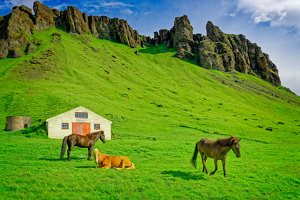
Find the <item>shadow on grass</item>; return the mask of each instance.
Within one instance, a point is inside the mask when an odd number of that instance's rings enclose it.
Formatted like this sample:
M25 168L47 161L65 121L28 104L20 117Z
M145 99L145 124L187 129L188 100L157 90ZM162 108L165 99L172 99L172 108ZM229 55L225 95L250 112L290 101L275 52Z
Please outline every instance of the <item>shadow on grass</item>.
M171 170L167 171L163 171L162 174L171 175L175 177L177 177L181 178L185 180L206 180L204 176L206 174L198 174L190 172L176 171Z
M74 168L87 169L94 169L96 167L94 166L78 166Z
M169 52L176 53L176 50L173 48L167 48L167 47L163 45L159 45L158 47L151 46L143 49L139 49L140 54L141 53L150 54L159 54Z
M39 158L39 160L52 161L67 161L67 158L61 158L63 159L57 158ZM75 157L70 159L72 160L70 161L75 160L81 160L84 158Z

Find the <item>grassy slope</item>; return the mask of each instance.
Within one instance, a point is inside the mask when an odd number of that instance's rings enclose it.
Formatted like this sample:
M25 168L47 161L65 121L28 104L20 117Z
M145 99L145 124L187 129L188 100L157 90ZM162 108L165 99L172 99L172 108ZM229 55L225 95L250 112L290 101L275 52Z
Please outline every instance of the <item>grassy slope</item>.
M7 198L27 197L34 198L51 196L58 199L65 194L68 199L76 191L76 197L83 198L112 197L125 199L130 193L132 198L194 198L199 197L210 198L292 198L299 197L299 139L300 99L257 78L243 74L232 74L205 70L194 64L174 57L174 50L165 50L164 46L139 49L140 57L133 54L136 50L123 45L103 40L96 40L90 37L69 35L54 29L36 33L35 38L43 43L35 53L16 59L0 60L0 87L3 88L0 97L0 128L4 129L6 115L32 115L34 124L81 105L113 121L112 131L117 137L106 144L97 143L96 147L111 155L128 155L139 169L130 171L117 172L113 170L102 171L93 169L94 163L86 161L86 150L77 148L73 150L70 163L58 160L61 141L41 138L26 138L20 134L12 135L6 132L0 134L1 169L5 171L1 176L8 183L1 186L0 197ZM193 169L189 163L196 141L205 137L213 138L226 137L229 133L242 138L242 158L236 159L230 151L227 164L228 179L223 179L219 162L219 171L213 176L208 176ZM53 31L62 33L62 40L51 43ZM208 160L208 170L213 171L213 160ZM22 161L17 161L17 152L21 152ZM274 127L272 132L266 130L267 127ZM4 147L7 140L9 148ZM40 176L37 171L44 172ZM83 43L87 38L89 43Z

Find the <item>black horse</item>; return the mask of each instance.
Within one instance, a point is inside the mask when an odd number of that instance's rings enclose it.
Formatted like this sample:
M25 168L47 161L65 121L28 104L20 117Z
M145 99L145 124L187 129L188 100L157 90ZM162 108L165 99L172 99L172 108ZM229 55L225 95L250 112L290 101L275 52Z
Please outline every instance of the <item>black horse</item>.
M60 159L62 159L65 153L66 145L67 143L68 145L68 161L70 161L70 153L75 145L76 146L83 148L88 148L88 160L91 160L91 156L93 148L97 140L100 139L104 143L106 142L105 138L104 131L97 131L99 132L95 132L88 134L85 136L74 134L68 135L70 136L65 136L63 140L62 146Z

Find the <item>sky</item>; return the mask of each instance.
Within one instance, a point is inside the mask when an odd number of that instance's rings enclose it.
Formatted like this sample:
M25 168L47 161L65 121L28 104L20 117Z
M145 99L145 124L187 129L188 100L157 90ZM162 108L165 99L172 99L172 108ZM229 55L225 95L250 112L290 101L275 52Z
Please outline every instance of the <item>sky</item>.
M76 6L80 11L91 15L100 16L104 15L113 18L118 18L127 20L130 26L139 32L139 34L154 37L153 32L162 29L171 29L174 24L175 17L187 15L193 27L194 33L200 33L206 36L206 22L210 21L221 29L224 33L233 34L242 34L253 43L257 43L261 48L263 52L267 53L278 69L282 85L289 88L300 97L300 0L188 0L184 1L180 0L89 0L82 1L78 0L40 0L40 2L50 7L60 10L65 10L69 5ZM0 0L0 15L6 15L10 13L13 6L17 6L24 5L32 9L34 0Z

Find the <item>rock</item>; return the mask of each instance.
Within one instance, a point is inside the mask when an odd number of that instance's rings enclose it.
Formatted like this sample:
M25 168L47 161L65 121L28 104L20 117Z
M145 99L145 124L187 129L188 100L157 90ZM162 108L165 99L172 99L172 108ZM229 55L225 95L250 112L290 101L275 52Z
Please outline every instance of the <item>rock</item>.
M0 59L3 59L7 57L8 55L8 44L6 40L2 39L0 39Z
M135 51L135 54L138 56L140 56L140 52L139 51Z
M78 8L74 6L69 6L68 5L67 10L63 11L63 15L62 17L65 21L66 25L65 26L66 31L73 33L82 34L90 34L90 30L88 24L88 18L86 14L81 12L80 12Z
M49 42L54 43L57 41L61 39L62 38L59 38L55 36L56 37L52 38L53 39Z
M96 53L98 53L100 51L94 47L91 47L92 50Z
M186 58L190 59L188 58L192 57L192 48L194 40L193 39L193 28L190 24L190 22L187 16L185 15L181 17L176 17L175 20L173 28L172 27L171 32L173 43L173 48L174 46L177 50L177 57Z
M11 51L11 57L16 58L21 57L23 55L23 51L21 49L17 48L15 48L15 49Z
M145 35L140 35L141 40L140 38L141 46L143 48L148 45L145 43L151 43L151 38L149 37L143 36Z
M244 35L240 35L226 34L221 31L219 27L215 26L209 21L206 26L207 32L207 37L202 36L198 45L199 58L199 62L200 66L209 69L214 69L233 73L235 69L240 72L257 76L266 81L276 86L280 85L281 83L276 65L270 60L268 55L262 52L260 47L246 39Z
M215 69L221 71L225 71L225 69L223 65L223 63L220 56L219 57L215 51L215 46L213 42L206 36L204 36L203 35L202 40L199 45L199 65L204 68L209 69Z
M35 13L35 17L36 21L34 26L35 30L39 31L50 28L51 27L55 27L56 25L56 21L58 21L60 16L60 12L59 11L55 9L51 9L51 8L43 4L38 1L35 1L33 5L33 9Z
M33 32L34 28L33 23L34 18L29 8L25 6L15 6L10 14L4 16L0 22L0 43L2 44L0 48L0 58L2 59L8 57L20 57L23 53L20 48L23 48L29 44L29 37Z
M174 25L171 31L172 32L173 40L173 45L174 47L178 47L181 44L189 44L193 43L193 28L190 24L190 22L187 16L185 15L181 17L176 17L175 20Z
M194 42L199 44L201 40L202 34L193 34L193 38Z
M158 39L160 44L164 44L165 46L169 44L171 40L172 40L170 31L166 29L161 29L160 31L159 29L159 34Z
M191 53L192 51L191 47L187 44L183 44L185 43L181 44L179 44L181 45L177 47L177 51L176 56L177 57L181 59L193 59L194 55Z
M225 44L230 47L231 47L231 45L226 36L219 28L218 26L214 26L212 22L210 21L208 21L206 27L207 32L207 36L209 37L212 42L220 42Z
M27 49L27 53L25 54L28 54L33 53L36 49L35 45L31 44L30 43Z
M130 28L132 32L132 38L130 38L134 40L130 42L130 47L131 47L135 48L139 43L140 45L140 40L138 31L136 30L132 30L130 26L128 25L128 29L130 27Z
M74 6L68 6L67 10L60 12L56 9L52 9L38 2L34 2L34 10L36 14L36 24L35 26L36 30L42 30L54 26L61 27L68 32L79 34L88 34L92 33L95 38L105 39L113 41L124 44L131 47L136 47L140 42L139 35L137 31L132 29L128 24L126 20L120 20L117 18L111 19L105 16L87 16L87 14L80 12L79 9Z
M266 130L271 131L273 131L273 127L267 127Z
M27 46L31 52L35 46L30 46L29 36L33 33L33 30L43 30L52 27L60 27L71 33L78 34L88 34L92 33L95 38L105 39L116 42L121 43L133 48L140 44L143 48L146 44L150 43L156 46L163 44L169 48L173 47L177 50L176 57L183 59L195 59L194 55L197 51L200 66L209 69L215 69L232 73L236 70L243 73L254 75L276 86L281 85L277 67L269 58L268 54L262 52L261 48L257 44L249 42L244 35L224 34L219 27L214 25L209 21L206 26L207 36L203 36L200 34L193 34L193 29L187 16L177 17L175 19L173 28L171 30L163 29L154 33L154 38L139 36L138 31L132 29L128 24L126 20L115 18L111 19L105 16L87 16L87 14L80 12L79 9L73 6L68 6L66 11L59 11L51 8L36 1L33 7L36 16L32 15L31 9L25 6L19 6L13 7L12 12L5 16L0 16L0 60L8 56L13 57L17 57L23 54L20 50ZM56 42L56 38L51 42ZM61 37L55 34L54 36ZM34 44L38 45L35 41Z
M124 44L130 47L136 47L140 42L139 35L137 31L132 29L128 24L126 20L121 20L117 18L111 19L105 16L89 16L88 21L89 21L89 25L91 32L95 38L105 39L116 42Z
M58 33L56 32L51 35L54 36L61 37L61 33Z

